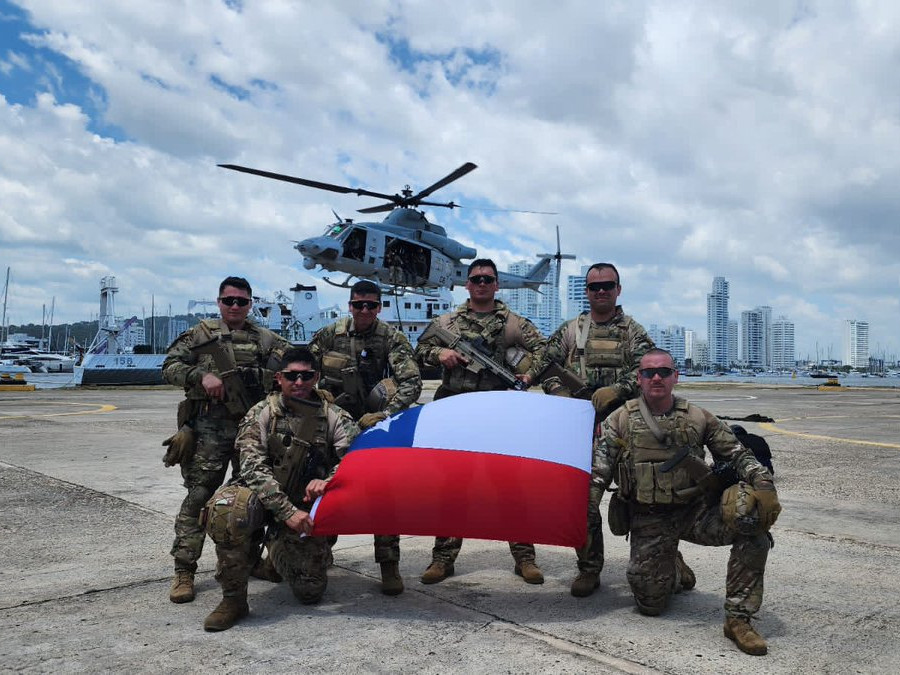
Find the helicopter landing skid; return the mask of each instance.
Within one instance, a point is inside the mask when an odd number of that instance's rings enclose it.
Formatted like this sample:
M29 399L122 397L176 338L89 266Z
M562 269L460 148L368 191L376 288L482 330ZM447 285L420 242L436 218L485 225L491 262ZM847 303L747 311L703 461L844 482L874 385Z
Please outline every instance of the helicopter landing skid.
M351 288L351 284L349 284L349 281L354 278L355 275L350 275L341 283L337 283L332 281L326 277L322 277L323 281L333 286L341 288Z

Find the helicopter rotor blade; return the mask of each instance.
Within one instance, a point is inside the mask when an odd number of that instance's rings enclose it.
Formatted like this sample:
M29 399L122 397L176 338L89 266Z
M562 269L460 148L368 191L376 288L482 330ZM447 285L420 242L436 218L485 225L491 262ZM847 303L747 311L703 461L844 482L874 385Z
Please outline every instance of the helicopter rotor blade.
M219 167L291 183L302 185L309 187L345 194L355 194L359 196L370 196L385 199L395 200L397 196L380 193L358 188L352 188L276 173L230 164L218 164Z
M477 206L467 206L451 202L448 205L436 204L436 206L446 206L450 208L464 208L472 210L491 211L499 212L520 213L544 215L558 215L558 212L548 212L529 210L513 209L497 208Z
M364 208L362 209L357 209L357 212L362 213L373 213L386 212L391 211L397 208L397 204L393 203L388 203L377 206Z
M457 180L478 167L474 163L468 162L432 185L424 189L417 194L403 201L408 203L415 204L421 203L421 198L425 197L437 190Z

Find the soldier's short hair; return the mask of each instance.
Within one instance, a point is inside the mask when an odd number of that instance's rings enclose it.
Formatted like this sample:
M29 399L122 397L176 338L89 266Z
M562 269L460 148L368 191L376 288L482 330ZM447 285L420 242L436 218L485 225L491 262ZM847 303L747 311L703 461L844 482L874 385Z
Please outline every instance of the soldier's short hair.
M473 261L469 266L467 272L467 276L471 275L472 270L479 267L488 267L492 268L495 277L497 277L498 273L496 265L493 260L486 258L481 258Z
M319 362L315 355L306 347L290 347L284 353L279 366L281 370L286 369L291 363L306 363L310 365L312 370L319 371Z
M616 267L611 263L601 262L592 264L588 269L585 276L585 281L587 277L591 270L595 270L611 269L615 273L616 277L616 281L617 285L621 285L620 276L618 271Z
M360 280L351 287L350 297L352 301L354 296L363 295L376 295L380 301L381 297L381 290L379 286L371 281L367 280Z
M661 348L657 347L653 347L646 352L642 357L652 355L663 355L668 356L674 365L675 361L673 355L668 350Z
M248 281L244 277L229 276L222 281L219 287L219 295L221 295L225 287L229 286L246 291L248 295L252 296L252 290Z

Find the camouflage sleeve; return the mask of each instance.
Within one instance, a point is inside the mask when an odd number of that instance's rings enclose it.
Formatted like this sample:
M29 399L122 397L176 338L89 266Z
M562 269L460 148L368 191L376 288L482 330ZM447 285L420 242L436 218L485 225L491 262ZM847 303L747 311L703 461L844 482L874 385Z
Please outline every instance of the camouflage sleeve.
M740 478L754 486L758 480L773 481L772 476L768 471L756 458L752 451L743 446L734 435L729 426L717 417L703 409L706 420L706 430L704 442L709 449L715 461L729 463Z
M267 399L253 406L241 422L235 442L235 447L240 455L240 474L246 485L256 493L264 507L272 513L279 522L286 520L297 510L274 477L271 459L268 454L268 428L270 411Z
M394 331L390 341L388 359L393 375L397 382L398 389L385 408L386 414L391 415L408 408L417 401L422 389L422 378L411 346L405 335L399 331Z
M538 375L554 363L564 368L568 355L566 352L563 340L568 322L567 321L562 323L547 341L539 356L535 361L534 370ZM545 378L541 383L544 392L549 393L561 386L560 378L554 376Z
M624 409L620 408L606 419L601 426L600 432L594 435L593 448L590 499L592 508L598 508L604 492L612 482L615 468L625 443L623 439L626 435L622 425L627 425L628 415L623 413Z
M524 348L533 356L531 366L526 374L534 380L539 371L536 369L537 363L534 356L539 356L544 350L547 340L530 320L524 317L517 317L520 322L519 326L524 344Z
M180 335L169 348L162 367L163 376L168 383L177 386L188 388L195 386L199 383L205 373L199 366L197 357L191 353L190 348L194 343L193 330L188 330Z
M311 339L308 348L320 361L323 354L331 350L334 339L334 323L317 330Z
M344 456L355 438L360 433L360 429L349 413L339 406L332 404L325 404L327 420L327 438L330 448L334 455L336 466ZM329 478L334 474L333 469Z
M442 349L446 348L446 344L442 342L438 336L433 333L432 327L437 326L438 319L434 318L418 340L415 352L415 358L422 364L432 366L440 366L439 355Z
M625 349L625 364L622 374L613 385L618 391L620 399L627 400L638 397L639 387L637 383L637 375L641 358L648 351L655 346L653 342L642 326L631 318L628 327Z
M286 351L292 346L291 343L279 335L275 334L273 343L268 354L264 356L263 361L267 370L274 372L280 369L282 359Z

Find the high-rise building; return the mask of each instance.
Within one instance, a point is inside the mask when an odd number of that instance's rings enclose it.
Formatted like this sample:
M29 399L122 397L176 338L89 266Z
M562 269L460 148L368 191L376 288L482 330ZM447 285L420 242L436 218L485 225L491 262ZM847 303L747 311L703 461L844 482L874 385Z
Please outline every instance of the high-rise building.
M848 365L854 368L867 369L869 357L868 341L869 335L869 325L867 321L851 320L845 320L843 328L844 365Z
M707 331L708 361L709 365L724 367L729 366L728 323L728 312L729 286L724 277L716 276L712 284L712 291L707 297Z
M168 343L171 344L179 335L187 330L188 326L188 322L183 319L176 319L170 317L168 321Z
M729 320L727 330L727 362L729 366L738 362L739 358L738 351L739 339L739 328L737 320Z
M693 366L701 368L705 368L709 366L709 350L707 341L699 340L694 340L693 345L692 358Z
M744 310L741 315L741 352L740 357L742 362L750 367L765 368L772 366L772 309L768 306L759 306L751 310Z
M772 337L771 366L776 369L790 369L794 368L796 364L794 334L794 324L784 316L781 316L772 323Z
M582 266L582 272L580 276L571 275L567 276L567 318L573 318L581 313L590 309L586 291L585 277L590 266Z
M690 359L692 368L694 364L693 357L695 344L697 339L695 331L691 330L684 330L685 352L685 356L686 360Z

